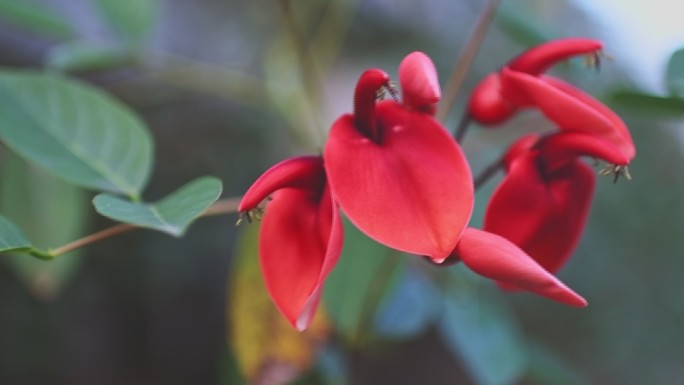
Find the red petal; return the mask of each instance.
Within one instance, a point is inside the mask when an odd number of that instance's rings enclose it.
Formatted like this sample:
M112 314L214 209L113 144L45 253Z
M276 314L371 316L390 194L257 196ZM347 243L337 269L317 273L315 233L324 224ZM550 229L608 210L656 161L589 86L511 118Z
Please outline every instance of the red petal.
M507 64L510 69L534 75L538 75L546 71L548 68L557 63L578 55L595 53L599 51L604 47L601 41L584 38L564 38L547 42L534 47L524 52Z
M533 106L539 108L544 115L564 130L575 130L598 136L614 144L623 154L627 158L631 160L635 154L633 143L626 127L619 117L607 107L595 99L578 89L558 79L550 77L540 78L503 68L502 73L502 94L510 101L521 106Z
M541 176L537 165L538 157L532 153L521 157L513 163L509 173L492 196L487 208L484 226L485 230L502 236L519 246L546 269L554 273L563 266L574 250L585 226L591 204L596 177L590 168L578 161L573 161L546 178Z
M544 76L543 80L572 96L594 109L611 121L613 129L606 138L617 146L626 158L630 160L634 158L635 154L635 148L629 131L627 127L620 117L611 109L599 101L575 87L560 79L548 76ZM586 129L583 131L590 131Z
M312 188L316 185L322 186L325 182L325 176L323 166L322 158L318 156L302 156L293 158L287 159L273 166L261 175L252 185L244 195L239 205L238 212L244 212L256 208L260 203L275 191L287 187Z
M550 210L547 193L547 187L538 167L538 152L529 152L519 156L510 163L508 172L491 197L486 209L484 221L484 230L503 236L521 247L538 232L541 225L546 219Z
M564 131L545 137L540 145L543 155L545 167L545 171L550 173L564 166L575 159L581 156L590 156L617 165L627 165L629 161L620 150L611 143L600 137L577 131Z
M273 200L269 203L261 225L259 249L262 271L269 294L278 308L291 324L299 330L307 329L317 308L324 281L338 260L342 247L342 226L338 211L333 205L330 194L326 189L321 196L312 195L310 191L299 189L284 188L273 194Z
M378 125L383 131L381 143L376 143L363 136L355 127L353 117L349 115L343 116L334 123L325 149L324 162L333 194L348 217L359 229L378 242L405 252L429 256L439 262L446 258L455 246L472 213L473 201L472 176L464 155L456 143L437 121L430 116L414 111L407 111L394 102L386 101L377 106Z
M591 168L576 160L568 166L556 172L548 183L547 203L551 209L546 221L541 225L537 234L521 247L546 269L554 273L558 271L572 255L580 239L586 224L591 206L596 179L595 174Z
M586 300L564 285L561 281L545 270L523 251L505 238L494 234L472 228L467 228L456 248L455 253L459 255L464 264L475 272L488 278L514 286L571 306L582 307L588 306Z
M510 145L505 153L503 157L503 163L507 170L511 167L512 162L520 156L525 154L532 150L535 145L537 144L541 137L542 136L536 133L530 133L532 134L527 134L521 137Z
M511 103L502 97L501 92L501 81L499 73L494 73L489 75L478 84L472 92L468 104L468 114L477 122L484 125L494 125L502 123L512 117L516 109Z
M375 110L377 95L378 91L389 83L390 79L389 75L385 72L379 69L369 69L364 72L359 79L356 86L354 96L354 117L356 126L359 131L364 133L365 136L376 141L380 141L380 133L376 123Z
M421 110L429 109L441 99L441 93L437 73L433 63L427 55L421 52L413 52L405 57L402 61L399 67L398 73L403 96L403 104L407 106Z

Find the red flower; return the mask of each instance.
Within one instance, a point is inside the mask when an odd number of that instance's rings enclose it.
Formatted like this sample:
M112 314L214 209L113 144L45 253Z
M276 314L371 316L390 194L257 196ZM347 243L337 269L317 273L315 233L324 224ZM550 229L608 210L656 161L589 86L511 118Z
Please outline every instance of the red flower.
M238 210L250 218L263 200L271 195L272 199L267 205L260 230L259 249L261 267L268 292L278 308L291 324L299 330L305 330L310 323L318 305L324 281L338 260L342 248L343 228L338 211L334 204L326 180L322 159L313 155L288 159L267 170L250 188L243 197Z
M363 73L356 86L354 102L354 113L344 115L333 124L324 152L325 166L333 194L350 221L370 237L381 243L404 252L428 256L437 262L443 261L455 247L471 216L473 205L473 189L471 173L463 153L447 132L432 116L435 104L441 96L434 66L426 55L416 52L407 56L400 65L399 74L403 95L403 103L392 101L375 102L378 91L388 86L389 77L383 70L371 69Z
M609 143L605 145L616 147L629 161L635 157L635 148L630 134L624 122L609 108L597 100L571 85L559 79L548 76L536 77L504 68L501 73L502 91L506 99L520 106L530 106L538 108L547 118L555 123L561 130L576 131L584 132Z
M587 220L595 183L595 173L579 160L580 156L586 155L601 159L616 165L626 165L630 160L619 147L601 137L578 131L563 131L544 137L534 134L523 137L511 146L504 158L504 165L508 173L492 196L486 211L484 223L484 230L503 236L520 247L546 269L554 274L567 261L576 246Z
M563 130L580 130L600 137L616 146L630 160L634 157L635 151L630 134L621 119L610 109L589 95L559 79L542 74L553 64L579 54L592 55L593 60L597 66L602 43L596 40L577 38L567 38L549 42L530 49L510 62L500 71L489 75L474 89L469 102L468 113L474 120L486 125L494 125L504 122L515 114L520 108L536 108Z
M587 305L586 300L570 289L536 262L522 250L508 240L498 235L472 228L467 228L453 253L451 258L458 258L469 268L479 274L514 288L527 290L534 293L571 306L582 307Z

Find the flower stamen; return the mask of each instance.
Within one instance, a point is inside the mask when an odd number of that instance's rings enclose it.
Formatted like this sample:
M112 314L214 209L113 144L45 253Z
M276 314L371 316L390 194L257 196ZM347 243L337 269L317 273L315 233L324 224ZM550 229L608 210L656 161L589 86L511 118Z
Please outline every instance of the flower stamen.
M261 207L258 207L244 212L240 212L237 220L235 226L241 225L246 218L248 223L252 223L254 221L261 221L265 212L265 208Z
M599 171L599 175L603 176L612 175L614 176L613 183L615 184L621 176L624 176L629 182L632 178L627 165L607 164L604 168Z

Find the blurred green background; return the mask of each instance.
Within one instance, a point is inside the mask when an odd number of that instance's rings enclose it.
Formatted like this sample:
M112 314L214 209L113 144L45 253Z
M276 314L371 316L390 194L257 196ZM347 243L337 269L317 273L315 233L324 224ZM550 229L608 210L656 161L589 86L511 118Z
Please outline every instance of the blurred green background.
M3 256L0 268L0 384L244 384L242 350L257 349L255 356L270 360L254 383L274 385L297 377L300 384L677 384L684 375L684 279L684 216L682 164L684 93L680 93L684 61L660 70L665 86L659 96L635 89L639 74L628 72L633 66L619 53L641 49L603 26L601 18L592 17L570 1L520 0L503 4L466 80L456 111L444 125L454 129L469 90L484 76L527 47L555 37L582 36L606 39L606 51L614 56L597 74L574 61L553 70L614 107L629 124L639 153L630 167L634 181L612 185L610 178L600 179L589 223L579 249L559 277L590 301L588 309L574 310L528 294L503 294L483 278L472 276L459 265L440 270L415 257L393 255L349 229L342 263L331 277L324 300L333 331L322 338L329 342L310 359L280 364L278 358L261 354L251 340L235 344L242 330L226 329L247 311L235 305L239 260L256 260L244 227L235 228L235 214L198 220L182 240L146 230L121 235L49 263L24 256ZM224 197L239 196L264 169L289 155L319 152L328 127L338 115L350 111L355 80L366 67L382 67L395 77L398 62L408 53L420 49L433 58L444 84L485 4L478 1L313 0L309 1L149 0L0 0L0 65L65 72L98 86L133 108L147 123L156 142L156 164L145 200L158 199L198 175L215 175L224 181ZM16 221L38 244L56 246L112 224L90 208L92 193L69 186L19 159L3 146L0 164L0 212ZM473 128L463 144L476 174L521 133L552 128L537 113L525 113L500 130ZM473 223L478 226L489 194L496 184L493 180L479 192ZM369 307L365 299L369 293L379 299ZM240 236L245 247L235 247Z

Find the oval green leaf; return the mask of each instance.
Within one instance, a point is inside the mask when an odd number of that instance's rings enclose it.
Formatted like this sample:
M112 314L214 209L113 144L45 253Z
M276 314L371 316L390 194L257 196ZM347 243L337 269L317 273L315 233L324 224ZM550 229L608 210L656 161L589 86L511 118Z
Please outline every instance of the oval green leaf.
M222 185L219 179L212 177L201 177L185 185L175 192L158 202L151 204L131 202L121 198L107 194L101 194L96 196L92 202L99 213L114 220L138 226L158 230L178 237L182 235L190 224L214 202L218 199L222 191Z
M152 164L153 146L151 138L143 122L127 107L92 86L54 74L43 73L2 71L0 75L0 137L14 150L28 160L37 164L65 180L84 187L121 193L137 199L148 178Z

